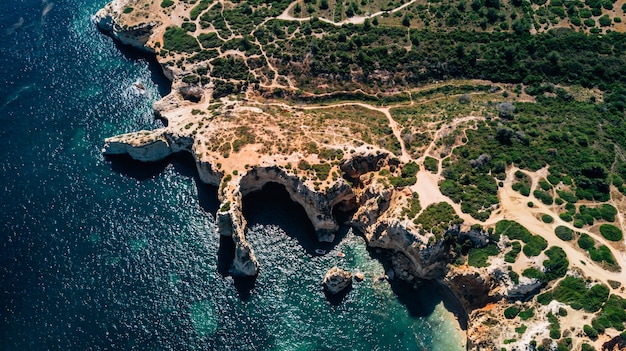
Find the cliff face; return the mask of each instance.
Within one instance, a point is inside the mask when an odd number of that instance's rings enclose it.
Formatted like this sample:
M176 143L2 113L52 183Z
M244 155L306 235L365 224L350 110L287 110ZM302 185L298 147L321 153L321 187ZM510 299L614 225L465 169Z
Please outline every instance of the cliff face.
M111 36L123 44L132 46L145 52L154 54L155 50L147 44L153 34L153 29L161 24L159 21L152 21L145 23L141 23L130 27L119 24L116 14L122 13L125 1L115 1L108 4L94 15L93 20L97 24L98 28Z
M449 262L449 247L445 242L441 241L430 243L426 237L409 231L405 225L397 220L398 216L392 209L398 207L394 204L406 195L377 183L373 183L361 195L359 202L361 206L353 216L352 225L358 230L363 233L369 246L390 250L393 256L392 263L396 272L401 279L410 280L415 278L424 279L440 279L445 276L447 263Z

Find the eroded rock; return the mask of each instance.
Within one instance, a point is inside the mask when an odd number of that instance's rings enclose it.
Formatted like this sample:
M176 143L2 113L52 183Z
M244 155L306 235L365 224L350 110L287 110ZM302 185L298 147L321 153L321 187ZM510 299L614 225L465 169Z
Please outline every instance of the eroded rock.
M323 279L323 285L327 292L334 295L339 293L345 289L349 288L352 284L352 273L341 269L335 266L330 269L325 275Z

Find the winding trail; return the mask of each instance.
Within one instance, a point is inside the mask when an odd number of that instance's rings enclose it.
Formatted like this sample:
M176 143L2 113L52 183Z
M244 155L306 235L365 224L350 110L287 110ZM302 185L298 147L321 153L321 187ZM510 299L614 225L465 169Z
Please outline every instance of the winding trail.
M325 18L321 17L319 19L320 21L334 25L339 27L345 24L363 24L367 18L368 19L383 15L385 13L394 13L400 11L416 2L418 0L412 0L398 7L388 11L379 11L375 13L364 16L354 16L347 19L339 22L335 22ZM284 10L282 14L276 17L276 19L287 21L295 21L299 22L310 21L313 17L293 17L290 13L298 2L299 1L294 1Z

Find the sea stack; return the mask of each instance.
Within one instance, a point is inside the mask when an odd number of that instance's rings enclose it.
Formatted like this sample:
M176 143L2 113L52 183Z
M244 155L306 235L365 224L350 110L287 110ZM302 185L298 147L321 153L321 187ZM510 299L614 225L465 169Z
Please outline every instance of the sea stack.
M344 290L348 288L352 285L352 273L341 269L335 266L328 270L324 277L323 282L324 287L328 293L335 295Z

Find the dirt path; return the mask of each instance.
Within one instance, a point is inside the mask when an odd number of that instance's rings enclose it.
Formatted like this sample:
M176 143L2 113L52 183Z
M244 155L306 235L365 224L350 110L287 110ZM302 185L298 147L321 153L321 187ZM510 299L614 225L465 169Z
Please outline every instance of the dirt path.
M388 11L381 11L365 16L354 16L345 20L339 22L335 22L325 18L321 17L319 19L320 21L331 24L335 26L341 26L345 24L363 24L367 18L368 19L383 15L385 12L394 13L400 11L416 2L418 0L412 0L392 10ZM278 19L288 21L298 21L296 22L310 21L312 17L293 17L290 13L298 2L299 1L294 1L284 10L282 14L275 18Z

